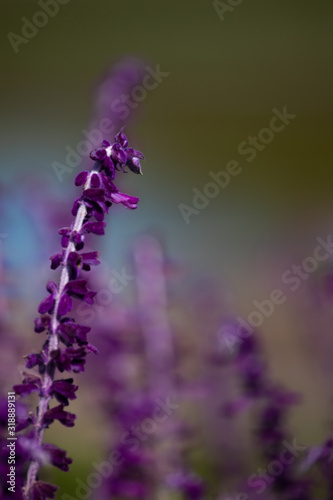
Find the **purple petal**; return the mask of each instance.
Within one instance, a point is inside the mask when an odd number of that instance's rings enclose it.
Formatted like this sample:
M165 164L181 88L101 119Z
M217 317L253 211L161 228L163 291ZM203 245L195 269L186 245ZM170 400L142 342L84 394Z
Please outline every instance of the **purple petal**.
M71 228L67 227L63 227L65 228L61 228L58 232L62 236L61 240L61 244L63 248L67 248L68 245L70 240Z
M76 176L75 180L75 184L76 186L80 186L84 184L85 184L86 181L88 177L89 173L88 171L82 171Z
M71 232L71 229L67 227L63 227L65 228L62 228L58 230L58 234L63 235L67 235L68 237Z
M98 260L99 254L98 250L93 252L89 252L83 253L81 255L83 262L84 262L90 265L96 265L100 264L100 261Z
M88 222L84 224L82 228L82 233L92 233L98 235L104 235L105 233L104 229L106 225L106 223L104 222Z
M139 198L130 196L119 192L111 194L110 199L111 197L112 202L117 203L115 204L121 203L126 207L130 209L136 209Z
M128 145L128 141L126 136L123 132L124 128L123 126L121 129L115 137L114 139L116 143L119 143L122 147L126 148Z
M104 160L107 155L106 150L103 148L99 148L101 149L96 149L91 152L89 157L96 161L100 161Z
M84 190L82 195L83 197L93 201L99 201L103 202L104 200L104 189L98 188L91 188Z
M49 295L41 302L39 306L38 311L40 314L51 313L54 306L55 300L53 296L51 295Z
M71 212L74 217L76 216L80 207L82 203L81 198L77 198L74 202L72 209L72 211Z
M38 318L37 317L34 321L35 325L34 331L37 333L40 333L46 330L47 329L49 329L50 323L50 317L48 316L42 316Z
M62 235L61 241L61 245L63 248L67 248L70 240L69 236L64 235L63 237Z
M57 269L60 265L62 261L63 255L63 253L58 253L50 257L51 263L51 269L53 270Z
M74 267L77 267L79 264L81 260L81 255L77 252L74 251L69 253L67 261L68 261L68 263Z
M87 342L86 338L87 334L92 328L78 324L73 321L68 321L70 322L65 322L60 324L57 329L57 333L63 336L65 340L72 343L76 341L83 343Z
M142 174L142 171L139 158L135 157L131 158L128 158L126 162L127 167L134 173L137 174Z
M132 148L127 148L129 149L126 149L127 158L133 158L135 157L143 160L145 159L143 154L139 151Z
M56 284L53 281L49 280L46 287L47 291L54 296L56 296L57 292L58 292L58 288Z
M91 353L95 353L93 354L97 355L99 354L99 350L93 345L89 343L88 343L86 347L87 351Z
M83 238L81 234L76 231L73 231L72 237L73 235L73 240L76 246L80 245L81 243L82 245Z
M30 425L33 423L33 419L31 415L27 415L29 416L19 417L18 416L16 420L15 431L18 432L19 432L25 429Z
M24 397L30 394L35 391L38 391L39 389L38 385L37 385L34 383L28 383L26 384L14 385L13 388L16 393L17 394Z
M90 305L93 305L94 303L94 301L93 300L96 295L96 292L90 291L88 293L87 292L83 298L84 301Z
M92 188L99 188L101 183L99 174L95 173L93 173L91 177L90 184Z
M66 371L72 371L75 373L83 372L85 363L86 351L85 347L74 348L70 347L63 350L58 349L58 350L52 352L51 356L53 362L61 372Z
M58 309L58 314L61 316L63 316L72 310L72 306L73 306L72 300L67 294L63 294L59 302Z
M60 403L64 405L68 405L70 400L76 399L75 393L79 387L72 383L74 379L68 379L66 380L60 380L53 382L50 390L50 394L55 396Z
M42 355L39 353L35 353L25 356L25 357L27 360L26 364L26 368L32 368L37 365L38 365L43 362Z
M124 164L126 161L127 160L127 156L120 145L121 144L114 144L111 151L111 156L113 160L115 163Z
M61 470L67 472L69 469L69 465L72 463L72 459L71 459L66 456L66 451L63 450L52 444L44 444L42 449L48 453L50 458L50 462L56 467L57 467Z
M31 500L39 500L54 499L55 497L56 492L58 489L58 487L48 483L41 481L35 481L30 491L31 491L30 496Z
M76 418L76 415L69 412L63 411L64 405L60 405L58 406L53 408L47 411L44 416L44 420L43 422L45 426L49 426L54 420L57 420L65 426L68 427L72 427L74 426L74 422Z
M65 288L67 292L68 291L75 294L81 295L85 295L88 291L87 284L87 280L83 280L79 279L77 280L70 281L66 284Z

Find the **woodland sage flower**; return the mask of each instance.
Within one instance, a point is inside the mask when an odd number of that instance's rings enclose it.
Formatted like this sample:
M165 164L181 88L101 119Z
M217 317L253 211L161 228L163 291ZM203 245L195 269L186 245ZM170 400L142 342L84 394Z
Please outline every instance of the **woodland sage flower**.
M30 463L23 492L25 500L42 500L54 497L57 487L38 480L38 472L41 465L46 461L66 472L71 461L64 451L51 444L43 444L44 431L56 420L68 427L74 427L76 415L67 411L69 401L75 399L78 386L74 384L73 378L56 379L57 372L72 372L77 373L83 371L87 354L92 353L97 354L97 349L87 342L87 338L90 328L76 323L74 318L66 316L72 311L75 299L93 305L96 293L89 288L85 274L94 266L99 264L98 252L83 252L87 234L104 235L106 225L104 218L113 203L120 203L133 210L137 207L138 198L120 192L113 182L117 171L124 172L126 168L135 173L141 173L140 161L143 157L142 153L128 147L128 140L122 130L116 135L114 142L104 141L99 149L91 153L91 158L96 160L92 170L80 172L75 179L76 186L83 186L83 192L74 202L72 213L75 218L71 226L60 229L62 250L51 257L51 270L61 269L59 284L49 280L46 287L48 294L39 305L38 311L40 315L35 321L35 332L39 333L46 332L47 338L40 352L26 355L26 369L36 368L35 374L24 372L22 383L14 386L14 390L18 396L23 397L33 393L38 393L39 402L36 414L30 413L21 422L17 421L16 431L32 428L32 432L26 436L26 440ZM50 402L57 399L58 405L51 407Z

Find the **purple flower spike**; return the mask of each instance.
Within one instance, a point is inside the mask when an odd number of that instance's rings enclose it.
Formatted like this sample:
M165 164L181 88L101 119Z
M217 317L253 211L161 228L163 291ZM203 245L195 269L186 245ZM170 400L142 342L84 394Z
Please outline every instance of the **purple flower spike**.
M35 319L35 333L47 332L47 338L40 353L29 354L25 357L27 369L35 369L38 375L25 374L22 383L14 386L14 392L22 398L36 392L39 397L39 404L35 415L31 414L17 421L16 429L17 433L32 424L33 432L29 438L29 450L35 450L31 454L24 491L24 500L43 500L47 498L54 498L56 487L37 480L39 468L43 462L41 455L44 451L49 454L51 463L62 470L67 471L71 460L66 457L66 453L55 446L43 444L43 431L56 420L68 427L73 427L76 415L64 410L70 401L75 399L78 386L74 384L72 378L55 380L56 373L70 372L77 373L84 372L87 354L98 354L98 350L86 340L90 328L77 324L74 319L66 316L73 309L73 299L77 299L93 305L96 293L88 288L86 279L82 279L81 272L89 272L91 267L100 264L98 251L83 252L87 234L104 235L106 224L104 219L113 203L120 203L129 209L137 208L138 198L121 193L113 183L117 169L124 171L129 159L134 162L143 155L132 149L127 149L128 144L126 136L120 131L114 144L104 140L100 148L89 154L96 162L91 171L86 170L78 174L75 180L75 186L83 186L81 195L75 200L72 210L75 220L67 227L63 227L58 231L61 236L61 250L50 257L52 270L60 269L59 285L52 281L48 282L46 287L48 294L38 306L39 317ZM61 404L51 408L50 401L56 399Z

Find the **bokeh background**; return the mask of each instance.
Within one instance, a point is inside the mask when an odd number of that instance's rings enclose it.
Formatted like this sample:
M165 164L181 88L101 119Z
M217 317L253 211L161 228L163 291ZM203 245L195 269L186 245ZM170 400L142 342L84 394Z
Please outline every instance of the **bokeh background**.
M9 31L21 35L23 16L31 20L40 6L33 0L1 0L2 87L1 140L1 209L2 301L8 302L12 312L11 325L31 348L37 343L28 322L33 320L35 306L44 293L44 283L49 275L47 255L58 251L52 239L42 229L46 219L50 232L58 229L44 215L68 205L68 214L75 195L73 183L78 167L58 181L51 162L64 163L66 146L76 147L91 117L93 103L92 90L96 81L112 62L123 56L134 55L170 74L138 106L127 130L136 148L145 152L144 177L129 176L123 181L125 191L140 197L139 210L131 212L117 206L110 217L110 233L99 246L111 268L120 269L126 264L132 239L143 231L155 231L163 237L169 257L185 268L182 287L205 286L205 279L217 283L222 308L245 317L254 310L253 301L267 299L274 288L280 288L282 273L313 254L317 238L333 234L332 162L333 72L332 66L333 44L332 24L333 4L329 1L246 0L221 20L211 1L187 0L162 2L121 0L71 0L26 44L21 44L16 54L8 39ZM300 442L312 443L321 440L329 427L333 387L332 352L332 305L330 297L322 294L321 275L331 267L329 261L301 285L261 326L266 355L274 376L290 388L303 394L303 403L293 411L292 426ZM194 187L202 191L209 180L209 172L224 169L229 160L238 160L243 171L186 225L179 209L180 202L191 205ZM76 447L70 452L75 461L72 470L73 477L89 469L91 460L100 456L97 416L87 411L78 422ZM297 116L250 164L238 151L239 144L269 124L273 108L284 108ZM58 427L58 444L67 442L69 430Z

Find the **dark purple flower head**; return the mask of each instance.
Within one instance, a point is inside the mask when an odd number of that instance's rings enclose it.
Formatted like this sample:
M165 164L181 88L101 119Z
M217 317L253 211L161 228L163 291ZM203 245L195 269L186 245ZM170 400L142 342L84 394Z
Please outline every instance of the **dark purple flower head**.
M122 129L115 137L115 142L111 144L105 141L100 148L93 151L90 155L93 160L100 162L105 173L112 179L114 178L116 169L124 171L125 167L134 173L138 174L142 173L140 161L145 159L142 153L132 148L128 148L128 140ZM77 177L77 182L81 182L84 178L82 175L81 179Z

